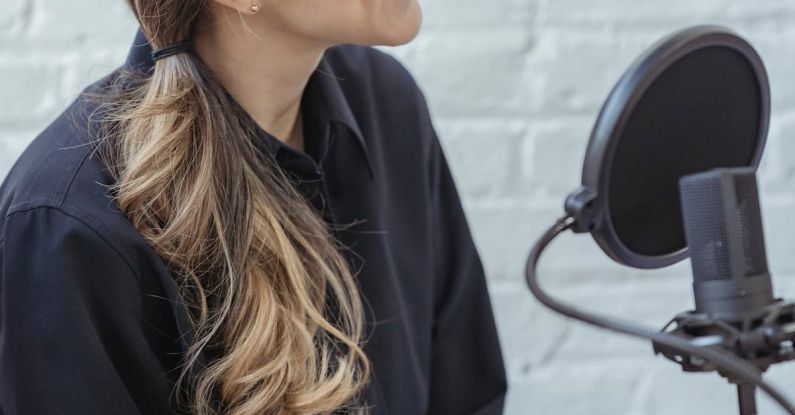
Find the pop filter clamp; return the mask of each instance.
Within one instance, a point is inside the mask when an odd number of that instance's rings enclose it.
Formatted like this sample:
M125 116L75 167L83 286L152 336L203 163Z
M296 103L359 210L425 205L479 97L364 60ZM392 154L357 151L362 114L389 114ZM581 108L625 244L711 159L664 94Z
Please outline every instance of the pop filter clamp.
M756 415L755 388L762 389L791 415L795 415L795 407L774 387L763 380L762 374L771 364L795 359L795 304L777 299L760 312L749 313L729 322L714 314L694 310L678 314L660 332L634 323L588 312L557 300L545 293L538 282L537 265L541 254L555 237L568 230L578 233L589 232L608 257L621 264L642 269L659 268L673 264L690 256L685 236L679 182L683 177L717 169L756 169L762 154L767 133L770 103L768 79L760 58L750 44L729 29L717 26L697 26L673 34L661 40L635 61L611 92L600 113L591 135L583 167L582 186L566 198L564 215L544 233L531 250L526 266L525 275L529 289L542 304L561 314L602 328L652 341L654 351L681 365L684 371L715 371L737 385L741 415Z

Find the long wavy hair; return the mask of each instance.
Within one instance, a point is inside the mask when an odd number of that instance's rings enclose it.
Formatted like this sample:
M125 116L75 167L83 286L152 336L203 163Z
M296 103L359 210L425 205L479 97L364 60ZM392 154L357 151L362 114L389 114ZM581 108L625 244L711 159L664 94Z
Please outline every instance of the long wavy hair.
M371 372L363 348L364 312L357 285L342 252L346 248L335 239L328 225L272 159L257 149L254 122L230 96L196 54L184 53L158 60L150 71L122 70L102 94L105 119L99 158L116 180L111 187L117 205L168 266L176 280L196 330L195 340L186 354L176 386L180 404L199 415L220 413L240 415L329 413L339 409L361 413L368 409L358 400ZM208 19L205 0L127 0L152 48L156 48L190 38L197 25ZM216 353L194 382L188 385L188 374L203 350Z

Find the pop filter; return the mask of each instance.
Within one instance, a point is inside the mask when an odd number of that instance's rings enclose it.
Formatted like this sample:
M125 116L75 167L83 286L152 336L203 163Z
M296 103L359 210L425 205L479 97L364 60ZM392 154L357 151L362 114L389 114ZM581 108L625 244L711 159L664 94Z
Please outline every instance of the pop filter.
M566 212L575 218L574 232L590 232L601 248L617 262L637 268L659 268L678 262L688 256L682 218L678 181L683 176L720 167L756 167L760 160L768 128L770 101L768 79L760 58L751 45L730 29L717 26L696 26L673 34L661 40L636 60L615 86L601 110L590 137L583 168L581 187L566 199Z

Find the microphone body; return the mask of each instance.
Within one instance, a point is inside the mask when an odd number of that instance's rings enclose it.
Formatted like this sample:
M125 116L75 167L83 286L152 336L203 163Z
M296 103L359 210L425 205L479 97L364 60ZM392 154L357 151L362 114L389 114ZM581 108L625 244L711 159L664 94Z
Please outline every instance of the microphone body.
M739 330L748 329L752 321L764 315L774 301L771 277L768 270L756 176L754 168L719 168L682 177L679 184L685 234L691 260L696 313L703 313L714 319L731 324L740 324Z

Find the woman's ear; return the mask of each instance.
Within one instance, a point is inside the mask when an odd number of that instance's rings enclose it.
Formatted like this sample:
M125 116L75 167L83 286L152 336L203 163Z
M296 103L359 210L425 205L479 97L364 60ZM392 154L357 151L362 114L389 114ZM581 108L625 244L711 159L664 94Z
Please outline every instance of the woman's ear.
M257 13L261 9L260 0L211 0L216 3L223 6L240 13L245 14L252 15Z

